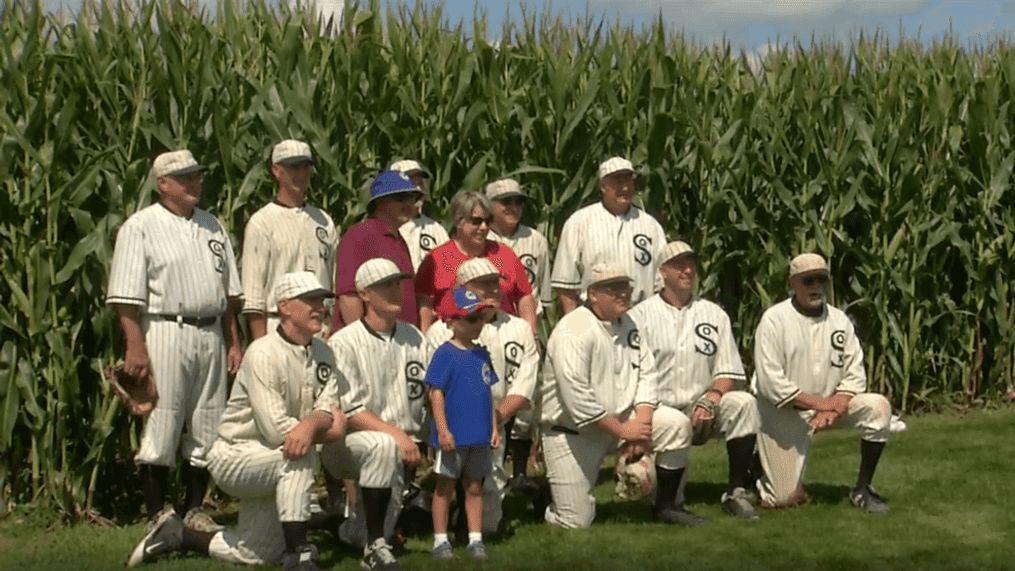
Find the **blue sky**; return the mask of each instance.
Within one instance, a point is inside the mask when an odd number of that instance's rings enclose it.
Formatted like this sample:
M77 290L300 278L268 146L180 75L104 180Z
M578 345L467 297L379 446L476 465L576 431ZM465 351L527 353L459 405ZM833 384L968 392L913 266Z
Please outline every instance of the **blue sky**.
M963 42L990 43L999 37L1015 38L1015 1L958 0L588 0L557 0L550 4L530 1L525 3L529 11L549 9L574 17L590 12L595 18L634 24L638 28L660 14L672 29L683 29L688 36L707 43L716 43L724 37L736 48L763 53L779 38L782 44L798 35L807 44L813 34L818 40L847 42L862 30L872 32L879 27L893 42L899 39L901 26L905 36L931 42L951 29ZM520 15L522 4L516 0L447 0L440 2L425 0L430 5L442 4L445 14L453 24L463 18L470 20L477 4L488 12L491 32L499 31L506 14ZM42 0L53 11L62 4L73 11L82 0ZM341 9L341 0L319 0L323 10ZM215 0L200 0L214 7Z

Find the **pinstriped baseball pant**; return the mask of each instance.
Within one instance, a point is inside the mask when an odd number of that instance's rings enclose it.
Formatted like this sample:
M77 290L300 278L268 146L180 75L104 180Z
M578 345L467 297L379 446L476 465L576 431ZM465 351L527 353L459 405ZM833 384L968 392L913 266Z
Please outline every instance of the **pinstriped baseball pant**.
M247 564L274 562L280 558L285 548L281 522L307 522L310 518L310 495L318 462L316 450L312 448L306 456L296 461L285 460L280 447L270 449L257 441L229 444L219 439L210 449L208 467L218 486L241 501L238 528L236 532L226 531L216 534L209 548L209 555L223 560Z
M226 352L221 324L201 327L145 317L142 321L153 377L159 396L158 403L149 417L145 420L139 450L135 458L136 463L174 467L178 448L191 465L200 468L207 467L207 452L217 438L217 427L225 407L227 396L227 373Z
M595 501L593 492L601 465L606 455L616 450L621 443L595 426L586 427L575 434L556 432L544 425L542 440L553 501L546 511L546 522L568 528L581 528L590 526L595 516ZM688 423L681 422L682 413L669 407L661 406L654 411L652 426L652 444L656 454L656 464L666 469L676 469L687 464L687 458L691 445L691 434ZM634 409L619 417L624 420L634 417Z
M803 482L811 446L813 431L808 422L815 412L776 407L764 399L758 399L761 427L758 436L758 447L764 474L757 484L762 502L773 504L784 503ZM874 442L887 442L891 415L891 406L883 395L862 392L851 399L847 413L833 428L858 428L862 439Z
M377 431L356 431L346 435L343 442L326 444L321 447L321 463L328 472L337 478L356 480L360 487L373 488L392 488L392 494L385 514L384 525L384 537L392 537L402 506L402 493L404 486L404 464L396 441L390 434ZM356 529L365 529L364 509L357 509L354 517ZM356 497L363 498L361 493Z

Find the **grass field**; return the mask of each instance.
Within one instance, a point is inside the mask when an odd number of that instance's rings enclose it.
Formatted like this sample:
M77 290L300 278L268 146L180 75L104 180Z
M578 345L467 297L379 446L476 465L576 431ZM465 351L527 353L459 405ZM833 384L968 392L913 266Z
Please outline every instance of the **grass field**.
M647 505L617 501L608 476L598 488L599 510L593 529L575 532L554 529L537 522L520 504L510 498L506 510L511 525L508 537L491 542L491 561L478 565L461 552L455 561L440 565L429 556L430 536L413 538L401 560L404 569L524 569L641 570L645 569L734 570L775 569L866 570L1015 569L1015 444L1015 408L966 414L927 415L908 419L909 431L889 443L874 483L889 500L893 512L887 517L869 516L850 506L845 496L854 479L858 461L856 432L831 432L817 437L807 480L813 503L793 511L763 512L760 521L740 522L723 515L718 506L726 469L724 447L716 441L695 452L693 481L687 492L690 509L713 519L711 525L696 529L675 528L647 522ZM0 570L72 570L121 568L129 551L143 533L141 523L121 528L103 528L81 524L45 530L7 518L0 522ZM329 535L314 536L322 550L322 568L359 569L359 555L329 545ZM235 570L240 567L191 556L179 556L150 565L149 569Z

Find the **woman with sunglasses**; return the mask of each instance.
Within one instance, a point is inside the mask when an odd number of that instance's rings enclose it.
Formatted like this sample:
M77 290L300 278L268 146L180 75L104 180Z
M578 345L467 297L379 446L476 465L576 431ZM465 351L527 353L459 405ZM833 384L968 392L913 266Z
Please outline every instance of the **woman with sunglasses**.
M467 260L480 257L488 258L501 273L501 287L503 298L500 309L506 313L521 317L536 331L536 302L523 265L515 253L505 245L487 238L492 220L492 204L486 196L478 192L462 190L456 193L451 202L451 210L455 230L451 240L442 246L435 249L424 259L418 270L415 285L419 306L420 326L424 334L436 319L434 310L455 285L458 267Z

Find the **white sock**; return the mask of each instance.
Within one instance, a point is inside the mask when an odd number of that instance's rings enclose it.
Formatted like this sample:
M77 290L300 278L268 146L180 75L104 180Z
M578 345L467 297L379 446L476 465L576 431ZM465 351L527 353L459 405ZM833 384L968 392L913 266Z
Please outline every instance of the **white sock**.
M442 544L449 542L447 533L435 533L434 538L434 548Z
M471 532L471 530L468 534L469 542L470 544L475 543L482 543L482 532Z

